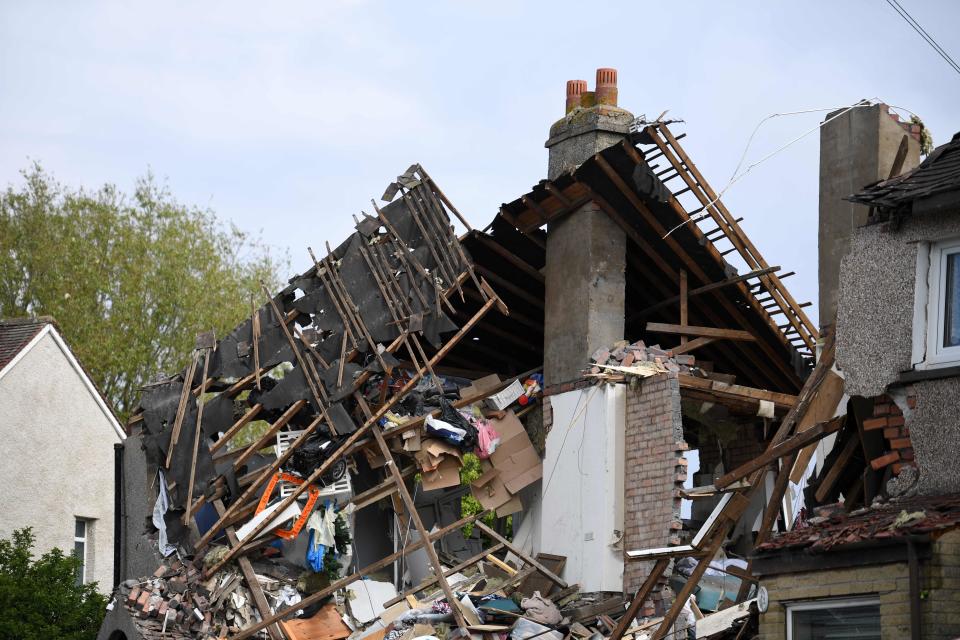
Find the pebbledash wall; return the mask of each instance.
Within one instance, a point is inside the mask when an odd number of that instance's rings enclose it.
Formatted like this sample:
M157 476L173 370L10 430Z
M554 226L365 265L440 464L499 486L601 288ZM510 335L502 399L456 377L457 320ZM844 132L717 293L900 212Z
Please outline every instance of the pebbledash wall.
M960 466L956 465L956 453L960 448L960 377L910 381L910 386L901 381L901 373L912 370L912 340L918 265L918 249L925 243L960 237L960 219L955 211L941 213L914 214L903 219L899 229L890 230L880 223L854 229L849 250L841 265L837 334L837 361L844 374L846 392L852 396L874 397L886 394L897 402L911 440L911 452L919 471L919 491L925 495L960 491Z
M761 583L767 588L770 598L767 611L759 616L761 640L783 640L787 637L786 630L787 609L790 604L830 598L875 597L880 601L881 639L886 640L897 640L910 637L909 571L906 562L854 567L808 572L761 576ZM960 572L956 569L960 563L960 530L954 530L942 536L931 545L931 558L922 564L920 572L920 587L925 596L921 602L921 623L924 638L929 640L952 639L960 636Z
M69 555L74 549L75 519L87 520L87 582L97 581L100 592L109 593L113 585L114 531L114 444L122 441L115 420L107 416L71 360L67 347L49 328L0 378L0 433L6 454L0 468L0 537L9 537L14 530L31 526L36 537L35 556L57 547Z

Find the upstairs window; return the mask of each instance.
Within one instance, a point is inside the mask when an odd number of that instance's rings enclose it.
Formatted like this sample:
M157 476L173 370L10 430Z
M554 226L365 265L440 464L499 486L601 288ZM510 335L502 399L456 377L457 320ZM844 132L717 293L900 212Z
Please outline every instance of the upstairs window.
M960 238L936 243L926 243L919 246L916 279L916 295L914 312L913 364L918 368L935 368L960 365Z

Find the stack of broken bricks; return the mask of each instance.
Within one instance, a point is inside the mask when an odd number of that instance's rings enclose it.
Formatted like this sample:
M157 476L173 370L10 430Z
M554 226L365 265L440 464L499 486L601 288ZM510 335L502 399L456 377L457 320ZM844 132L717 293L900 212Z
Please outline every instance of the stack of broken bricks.
M702 375L693 355L689 354L672 355L671 351L663 349L658 345L647 346L642 340L632 343L626 340L621 340L609 347L601 348L594 352L591 357L592 366L584 373L585 377L594 378L604 382L621 382L632 376L648 377L662 373L677 373Z
M168 565L161 565L151 577L138 580L128 580L120 584L118 597L130 614L143 638L157 637L170 638L175 640L191 638L217 638L236 631L260 619L251 603L253 597L243 583L239 572L222 571L204 581L195 567L175 559ZM282 581L258 575L258 579L267 597L279 601Z

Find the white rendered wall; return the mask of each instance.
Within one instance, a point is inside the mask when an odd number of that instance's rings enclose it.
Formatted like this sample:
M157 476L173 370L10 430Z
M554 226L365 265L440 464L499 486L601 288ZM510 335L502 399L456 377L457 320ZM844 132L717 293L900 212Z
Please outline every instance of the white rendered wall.
M75 518L89 518L87 546L87 581L98 581L100 592L107 593L112 590L114 537L114 443L120 442L119 435L51 333L47 333L0 378L0 441L3 445L0 466L0 537L9 538L14 530L31 526L36 537L35 557L57 546L69 555L74 549Z
M550 396L553 418L551 428L546 440L540 521L540 551L568 557L562 576L567 582L580 584L581 591L621 591L623 579L623 553L620 541L623 529L625 385L604 385Z

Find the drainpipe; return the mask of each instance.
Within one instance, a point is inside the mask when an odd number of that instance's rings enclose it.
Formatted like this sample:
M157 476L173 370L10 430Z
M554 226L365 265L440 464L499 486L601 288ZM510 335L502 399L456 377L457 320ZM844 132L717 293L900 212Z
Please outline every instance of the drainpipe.
M118 586L121 580L122 543L123 493L123 465L124 443L114 443L114 450L115 455L114 482L115 489L114 508L114 542L113 585L115 590Z
M912 536L907 537L909 583L910 611L910 628L911 640L921 640L921 609L920 586L920 570L915 541Z

